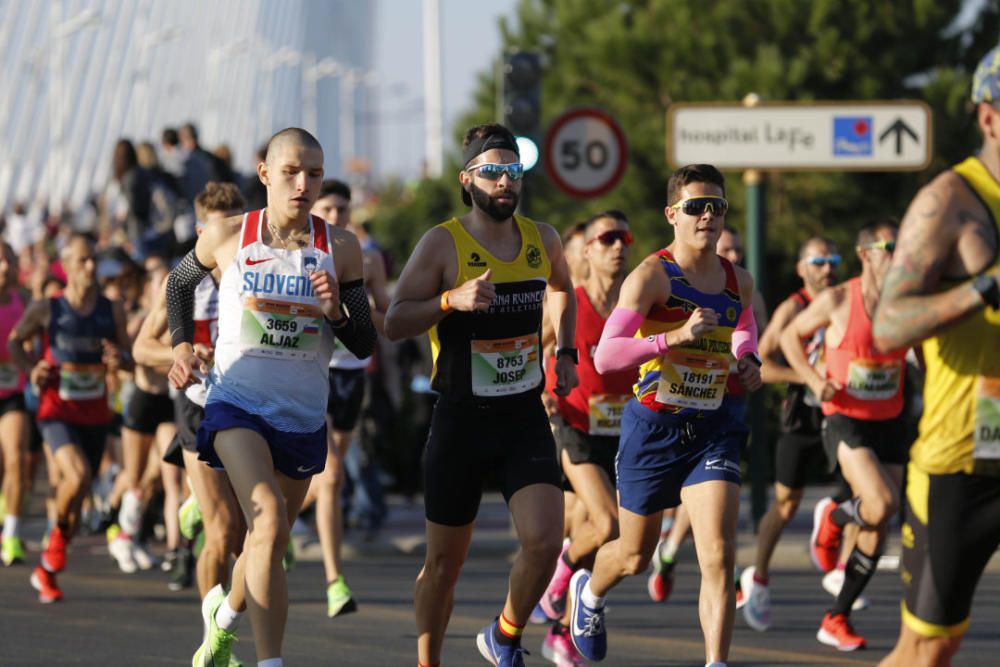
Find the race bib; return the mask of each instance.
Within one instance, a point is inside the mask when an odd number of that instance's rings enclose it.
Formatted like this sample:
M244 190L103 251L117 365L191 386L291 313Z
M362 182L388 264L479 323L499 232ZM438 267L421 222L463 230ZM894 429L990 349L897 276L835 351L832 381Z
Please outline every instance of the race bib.
M886 400L896 395L900 388L902 377L902 361L898 360L890 361L885 361L865 359L855 359L849 363L847 381L845 389L847 394L857 399L871 401Z
M675 406L700 410L715 410L721 405L725 392L726 382L729 371L728 358L723 359L678 351L670 351L663 359L656 397L657 402Z
M13 364L9 362L0 362L0 391L14 391L20 388L20 373L18 368Z
M613 394L594 394L589 397L589 434L601 436L619 436L621 430L620 426L624 408L630 397L629 395Z
M497 340L471 340L471 370L472 394L478 396L499 396L521 393L536 387L542 382L542 373L539 361L540 355L539 337L537 333L529 335Z
M318 306L248 296L244 298L240 334L241 352L253 356L294 360L316 360L321 336L321 328L324 324L322 312Z
M977 460L1000 460L1000 377L979 377L975 411L974 450L973 457Z
M68 362L60 364L58 394L61 399L68 401L77 401L102 398L105 393L105 368L103 364L78 364Z

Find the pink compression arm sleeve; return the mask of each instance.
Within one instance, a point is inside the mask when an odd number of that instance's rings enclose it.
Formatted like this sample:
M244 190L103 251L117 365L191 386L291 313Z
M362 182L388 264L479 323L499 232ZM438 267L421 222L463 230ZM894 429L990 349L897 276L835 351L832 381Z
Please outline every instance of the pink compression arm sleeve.
M732 335L732 343L733 355L737 360L748 354L757 352L758 348L758 331L751 305L748 305L743 308L737 323L737 326Z
M665 333L645 338L634 338L635 334L644 320L643 316L636 312L625 308L616 308L607 320L594 358L595 368L602 374L635 368L647 361L665 353L667 349Z

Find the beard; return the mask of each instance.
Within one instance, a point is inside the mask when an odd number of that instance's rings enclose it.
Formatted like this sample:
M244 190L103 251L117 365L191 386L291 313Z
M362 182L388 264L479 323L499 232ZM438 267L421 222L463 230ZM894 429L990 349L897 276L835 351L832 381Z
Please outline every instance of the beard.
M472 183L470 194L476 206L480 209L496 222L503 222L511 218L517 207L519 198L517 193L510 191L506 191L502 194L512 199L510 204L502 204L497 202L497 196L492 196L484 190Z

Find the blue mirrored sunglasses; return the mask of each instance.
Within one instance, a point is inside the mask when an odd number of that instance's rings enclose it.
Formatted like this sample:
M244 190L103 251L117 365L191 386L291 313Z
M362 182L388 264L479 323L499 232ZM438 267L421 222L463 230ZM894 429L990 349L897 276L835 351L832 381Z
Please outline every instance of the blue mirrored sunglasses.
M524 174L524 168L522 163L510 163L506 164L492 163L486 163L466 168L466 171L477 171L480 177L490 181L498 181L505 173L511 181L516 181L521 180Z
M842 259L840 255L831 255L827 256L814 256L802 259L804 263L816 266L830 265L832 268L836 268L841 263Z

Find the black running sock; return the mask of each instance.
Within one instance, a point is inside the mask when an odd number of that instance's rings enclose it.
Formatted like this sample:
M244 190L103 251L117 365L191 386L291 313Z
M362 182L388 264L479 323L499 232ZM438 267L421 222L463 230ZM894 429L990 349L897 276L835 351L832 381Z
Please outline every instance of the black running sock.
M853 522L862 527L867 527L867 525L860 515L861 498L855 497L841 503L833 511L830 516L833 523L842 528L849 522Z
M863 591L874 573L879 558L878 554L869 556L863 553L856 547L850 552L845 569L844 582L833 606L829 611L831 615L843 614L848 616L853 604Z
M575 572L578 569L579 565L578 563L572 561L569 556L569 551L568 549L560 556L563 562L570 570Z

